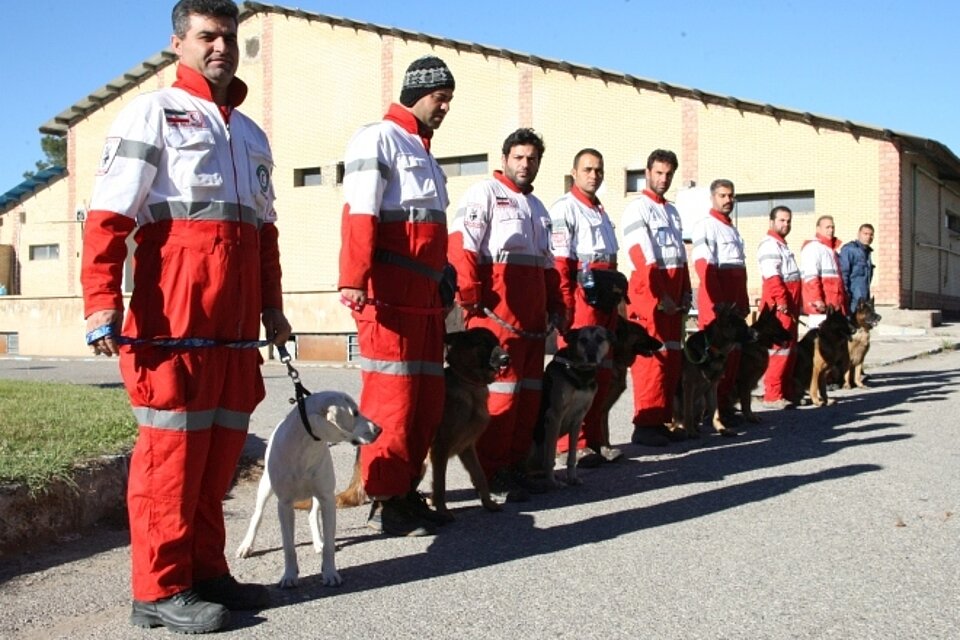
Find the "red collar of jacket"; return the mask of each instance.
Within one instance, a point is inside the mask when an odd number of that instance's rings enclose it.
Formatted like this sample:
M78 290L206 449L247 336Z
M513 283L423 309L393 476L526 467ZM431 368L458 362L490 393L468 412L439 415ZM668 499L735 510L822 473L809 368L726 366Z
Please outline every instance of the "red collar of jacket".
M185 65L179 64L176 71L176 79L172 86L181 89L198 98L211 102L215 102L212 93L210 85L204 76L198 71ZM234 77L228 87L227 96L227 104L218 106L225 120L229 120L230 112L244 101L248 92L248 86L238 78Z
M421 139L425 149L430 152L430 141L434 131L421 123L408 108L396 103L392 103L384 117L384 120L388 120L393 122L412 135L418 135Z
M772 230L768 230L767 235L773 238L780 243L786 246L787 244L786 239L782 236L776 232Z
M838 238L828 238L818 233L816 235L816 241L830 248L835 251L841 244Z
M595 197L592 198L582 191L576 185L572 185L570 191L572 196L587 206L603 212L603 207L599 199Z
M531 193L533 190L533 186L529 185L522 189L516 184L500 170L495 170L493 173L493 177L511 190L516 193L521 193L525 195Z
M712 217L725 224L729 226L732 226L731 218L727 215L715 209L711 208L709 213Z
M666 204L666 199L652 191L648 189L644 189L642 193L658 204Z

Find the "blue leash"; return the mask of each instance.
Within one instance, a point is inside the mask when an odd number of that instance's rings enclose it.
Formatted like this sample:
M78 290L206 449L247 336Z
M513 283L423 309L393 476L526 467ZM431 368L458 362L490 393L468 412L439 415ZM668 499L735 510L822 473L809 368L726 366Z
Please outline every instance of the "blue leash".
M129 345L146 345L171 348L202 348L223 347L239 349L267 347L272 342L267 340L231 341L227 342L203 338L133 338L126 336L113 336L113 325L105 324L85 334L88 346L105 337L112 337L118 344ZM282 363L286 365L288 371L288 375L294 383L296 399L290 399L291 404L297 404L299 413L303 426L312 439L316 441L322 440L314 434L308 419L304 399L311 394L304 386L300 380L298 370L291 365L292 358L285 346L279 345L276 347Z

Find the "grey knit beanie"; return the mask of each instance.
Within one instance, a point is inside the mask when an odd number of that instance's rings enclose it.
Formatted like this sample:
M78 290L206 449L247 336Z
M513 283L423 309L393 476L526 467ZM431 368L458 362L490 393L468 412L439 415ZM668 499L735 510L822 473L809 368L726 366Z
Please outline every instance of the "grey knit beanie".
M427 55L412 62L405 72L403 84L399 99L400 104L410 108L422 97L440 88L455 89L455 83L452 73L445 63L439 57Z

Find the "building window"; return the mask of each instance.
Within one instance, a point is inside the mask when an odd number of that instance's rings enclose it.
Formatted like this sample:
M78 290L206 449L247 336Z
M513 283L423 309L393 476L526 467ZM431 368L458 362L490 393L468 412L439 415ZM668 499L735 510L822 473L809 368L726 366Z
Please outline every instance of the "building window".
M343 184L345 172L345 164L343 161L339 161L333 168L335 172L335 184L339 186Z
M59 244L49 244L47 245L31 245L29 248L29 260L59 260Z
M948 230L954 234L960 234L960 215L948 209L945 216L945 225Z
M436 159L438 163L443 170L447 177L453 177L475 175L486 175L488 172L488 158L487 154L475 154L477 155L462 156Z
M627 193L640 193L646 188L645 169L631 170L626 171L625 189Z
M776 206L785 206L791 209L794 215L815 213L815 199L813 190L805 191L780 192L745 194L737 194L734 215L738 219L744 217L769 217L770 211Z
M294 169L294 187L316 186L323 184L322 172L320 167L311 167L307 168Z

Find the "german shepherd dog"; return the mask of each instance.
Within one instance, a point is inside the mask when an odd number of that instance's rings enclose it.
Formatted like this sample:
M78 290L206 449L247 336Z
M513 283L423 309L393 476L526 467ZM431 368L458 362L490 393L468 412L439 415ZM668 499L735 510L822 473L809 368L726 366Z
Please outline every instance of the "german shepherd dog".
M705 416L711 416L712 427L723 436L737 436L737 432L725 426L720 418L717 397L717 388L724 371L728 354L739 344L744 344L756 338L755 334L748 326L735 305L725 303L715 306L717 317L703 329L688 336L684 346L681 379L674 398L674 412L672 430L684 432L688 438L700 437L700 424Z
M879 322L883 318L875 312L873 299L861 299L853 315L853 324L854 330L848 344L850 361L850 366L844 377L843 389L865 386L863 382L863 363L870 347L870 332Z
M433 472L433 503L442 519L454 520L445 503L445 487L447 460L458 455L468 472L485 508L492 511L499 511L501 506L491 499L486 479L480 467L475 445L489 421L487 402L489 395L488 384L493 381L500 370L509 364L509 357L492 331L480 327L445 335L446 351L444 412L433 441L429 455ZM358 450L353 475L347 488L336 497L337 508L358 506L368 501L361 479Z
M577 475L576 452L582 422L594 399L597 389L596 377L598 368L609 350L613 337L610 331L603 327L592 325L569 331L564 336L567 346L558 350L544 372L541 403L538 421L534 431L534 445L532 455L532 467L545 472L548 485L555 488L563 485L556 479L554 468L557 439L564 435L568 435L567 470L565 480L567 485L577 485L581 483Z
M796 397L792 400L798 405L802 398L804 391L808 389L813 406L833 405L836 401L827 397L827 385L833 382L840 383L850 367L850 360L848 343L854 330L841 310L828 305L826 317L818 327L807 332L798 345L798 353L794 371L794 388Z
M627 387L627 373L638 356L649 357L664 346L662 342L650 336L644 327L621 316L618 320L613 341L611 345L612 365L613 374L607 395L603 400L602 413L602 434L603 440L600 444L606 447L611 447L609 432L609 413Z
M790 332L784 328L778 319L776 309L772 307L764 307L751 326L756 335L756 340L743 345L734 389L732 401L738 401L744 418L750 423L757 423L761 420L752 410L751 404L753 391L764 374L769 364L769 350L775 346L787 343L791 338Z

